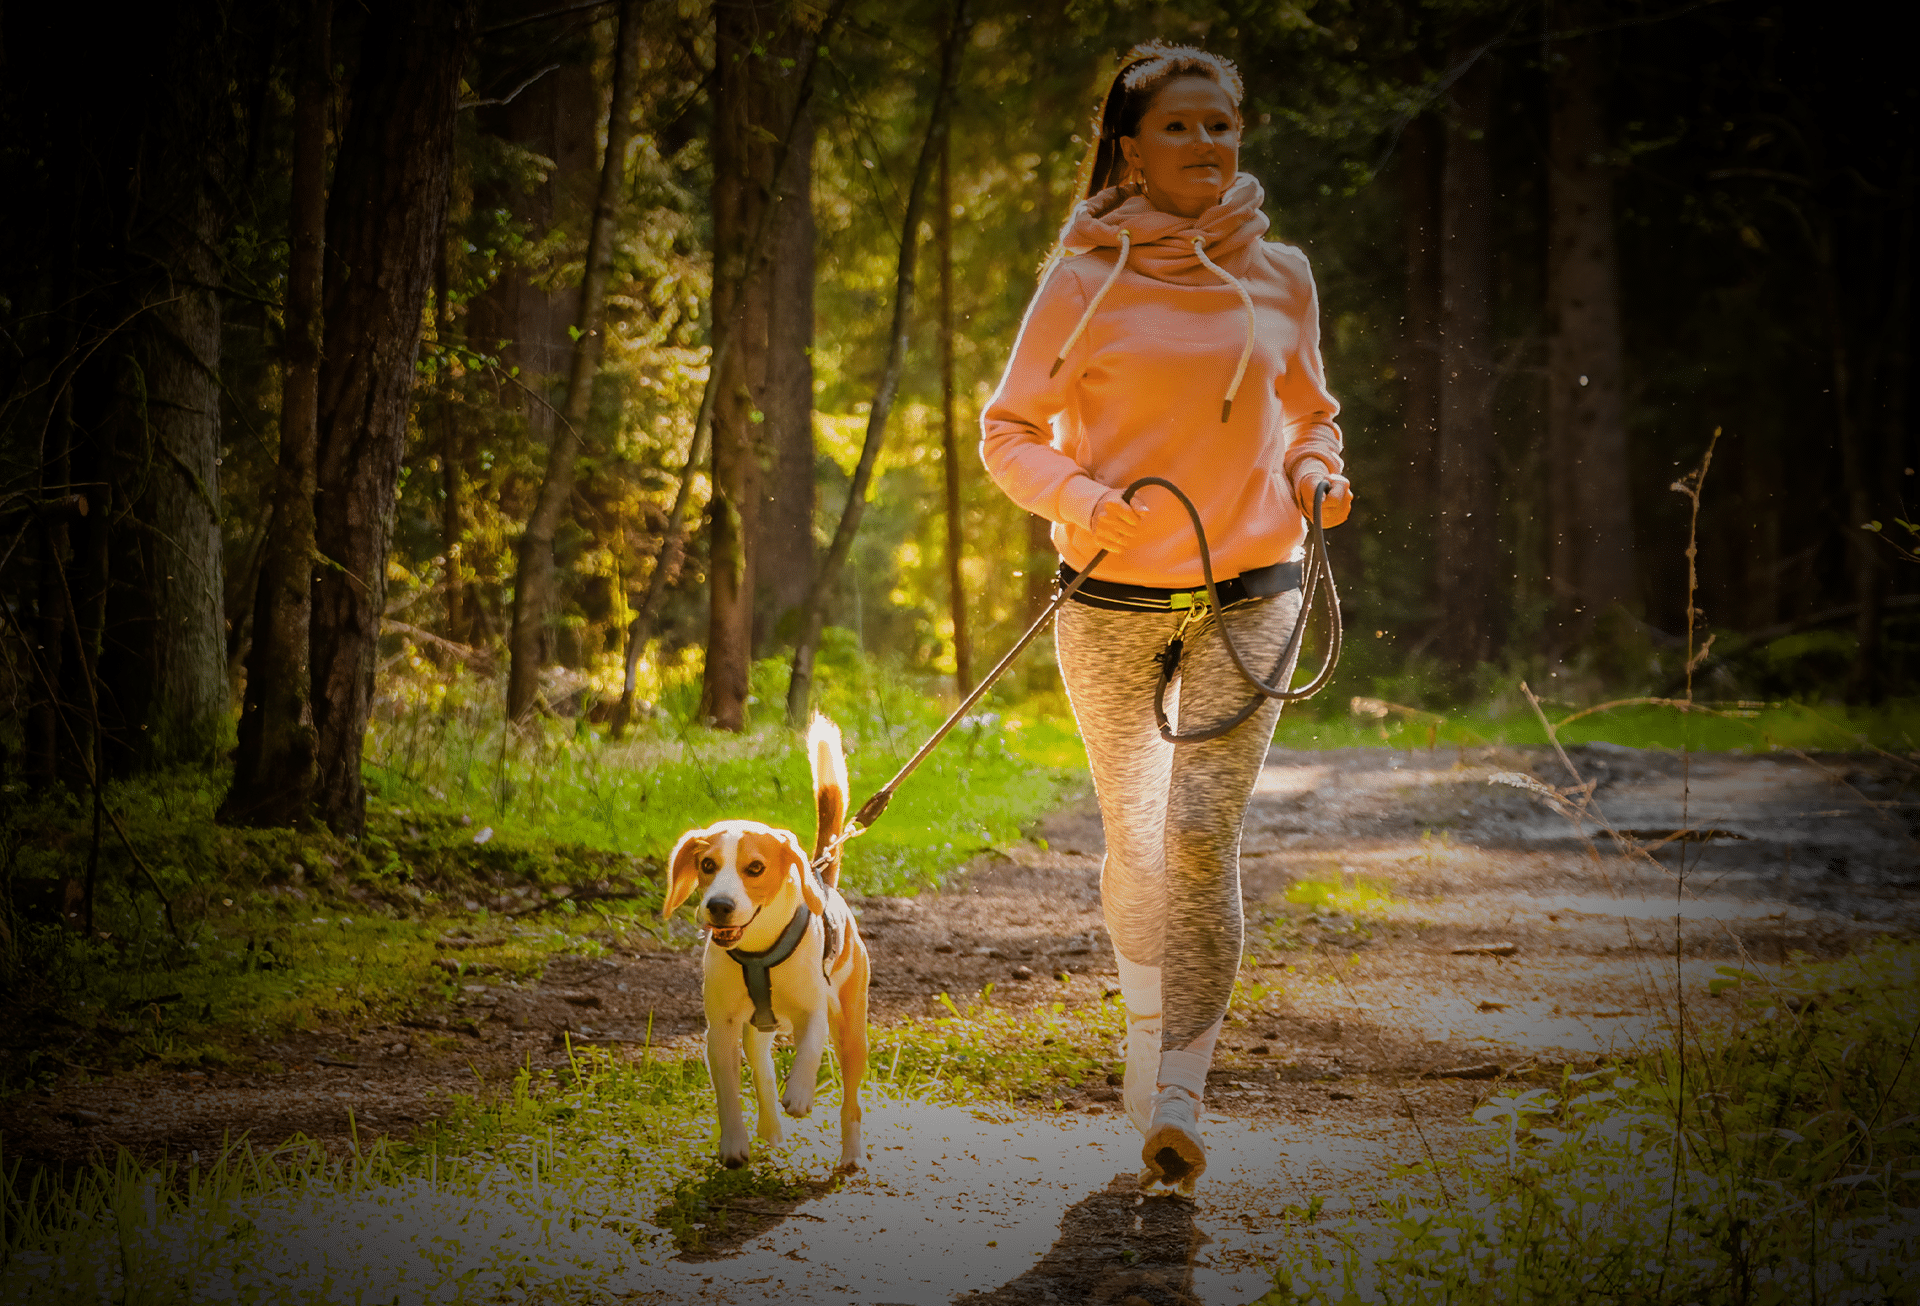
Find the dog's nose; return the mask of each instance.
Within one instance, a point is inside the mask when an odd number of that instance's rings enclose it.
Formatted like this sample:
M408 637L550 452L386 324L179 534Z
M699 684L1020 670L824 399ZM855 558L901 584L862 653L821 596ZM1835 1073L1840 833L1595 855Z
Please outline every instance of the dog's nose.
M715 922L723 922L730 918L735 909L735 905L730 898L712 898L705 903L705 907L708 917Z

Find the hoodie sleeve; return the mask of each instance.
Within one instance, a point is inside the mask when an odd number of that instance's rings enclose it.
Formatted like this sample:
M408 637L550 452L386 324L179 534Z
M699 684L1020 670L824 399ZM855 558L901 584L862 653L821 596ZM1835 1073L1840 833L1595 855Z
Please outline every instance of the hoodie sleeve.
M1297 351L1275 380L1275 393L1281 405L1287 442L1282 464L1289 492L1295 490L1302 463L1311 458L1325 464L1327 471L1343 471L1343 435L1334 420L1341 406L1326 388L1320 345L1319 304L1310 266L1301 251L1286 247L1284 257L1301 286L1306 307L1299 326Z
M1071 360L1050 376L1057 354L1085 310L1087 295L1081 280L1063 259L1055 265L1029 306L1000 385L982 414L981 457L991 477L1004 493L1022 507L1049 520L1090 530L1092 514L1104 499L1121 493L1094 480L1073 458L1053 445L1053 419L1068 411L1075 370Z

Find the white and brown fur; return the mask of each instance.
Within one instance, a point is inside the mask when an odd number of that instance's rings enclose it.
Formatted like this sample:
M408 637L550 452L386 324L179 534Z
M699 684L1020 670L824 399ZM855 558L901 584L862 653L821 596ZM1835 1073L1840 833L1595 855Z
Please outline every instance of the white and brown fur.
M811 865L841 835L848 809L847 774L838 727L817 714L806 736L818 817L813 858L806 856L795 834L753 820L728 820L683 834L670 856L663 918L699 891L697 918L708 933L703 962L708 1064L718 1103L720 1160L730 1169L747 1163L750 1145L743 1117L741 1086L742 1044L752 1064L760 1140L777 1145L784 1133L774 1104L773 1031L758 1030L749 1023L753 1007L742 968L726 951L734 947L756 952L772 948L803 901L814 915L794 952L770 971L772 1008L781 1032L791 1033L796 1057L778 1105L795 1118L810 1115L825 1041L832 1037L843 1077L840 1170L858 1170L862 1155L862 1125L858 1094L868 1060L867 1001L870 970L868 953L847 903L837 889L841 859L837 845L817 877Z

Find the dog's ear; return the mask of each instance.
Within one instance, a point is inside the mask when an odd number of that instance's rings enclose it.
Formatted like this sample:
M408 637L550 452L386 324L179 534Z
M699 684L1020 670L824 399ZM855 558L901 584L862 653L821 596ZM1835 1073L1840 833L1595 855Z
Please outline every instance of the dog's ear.
M676 844L668 860L666 893L661 912L662 919L668 917L690 897L698 883L697 870L697 858L703 849L710 829L695 829L684 834Z
M781 844L784 853L790 860L789 873L796 877L804 903L817 916L824 916L826 903L819 878L796 837L789 832L781 831Z

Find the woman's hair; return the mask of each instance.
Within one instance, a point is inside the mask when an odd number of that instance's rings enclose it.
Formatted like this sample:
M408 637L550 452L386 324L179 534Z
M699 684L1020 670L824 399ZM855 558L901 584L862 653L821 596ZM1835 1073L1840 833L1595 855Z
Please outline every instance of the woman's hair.
M1120 148L1120 138L1134 136L1153 97L1167 83L1181 76L1197 76L1219 84L1237 108L1245 92L1237 66L1223 57L1193 46L1173 45L1155 40L1134 46L1123 59L1107 91L1094 126L1096 136L1082 196L1089 197L1122 181L1128 166Z

